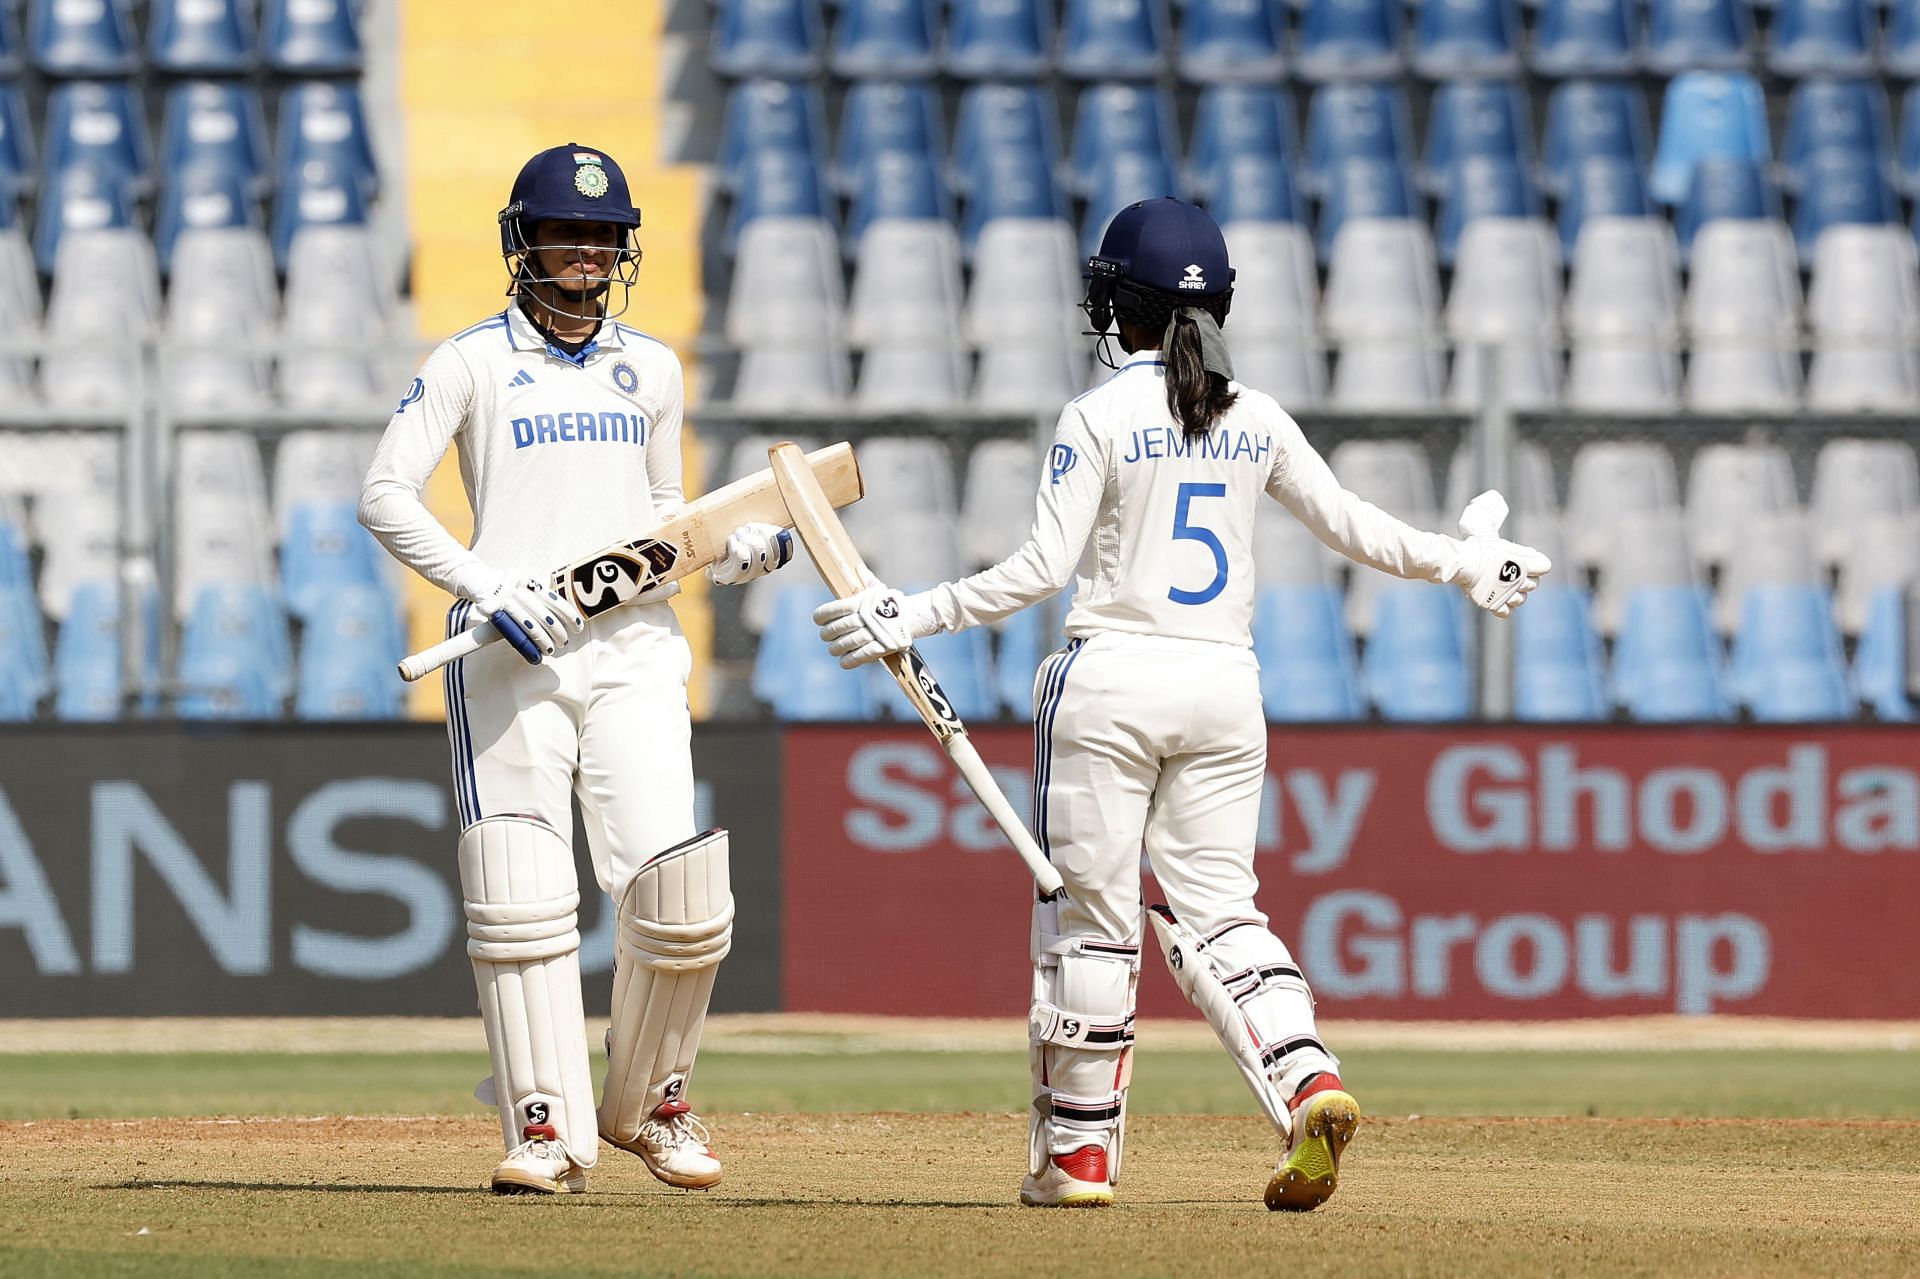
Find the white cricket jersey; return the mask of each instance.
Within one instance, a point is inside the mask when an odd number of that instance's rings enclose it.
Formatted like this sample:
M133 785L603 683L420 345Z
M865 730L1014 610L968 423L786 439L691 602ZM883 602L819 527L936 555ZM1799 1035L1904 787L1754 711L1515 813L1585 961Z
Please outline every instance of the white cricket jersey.
M431 354L389 421L364 485L359 518L393 554L426 579L458 596L472 598L506 580L547 577L554 569L642 532L683 499L680 446L684 376L672 349L626 325L608 321L577 357L552 346L516 304L448 339ZM429 513L419 494L451 442L458 448L461 473L475 517L471 549L462 546Z
M1075 598L1064 627L1070 637L1118 631L1248 646L1255 593L1253 539L1257 504L1267 495L1280 501L1327 545L1362 563L1400 577L1459 583L1465 574L1459 541L1415 529L1344 489L1292 419L1269 395L1235 383L1239 398L1205 437L1189 442L1169 410L1160 351L1137 352L1106 382L1068 404L1061 415L1040 487L1035 524L1027 543L998 565L930 592L934 615L945 631L992 622L1056 593L1078 569Z

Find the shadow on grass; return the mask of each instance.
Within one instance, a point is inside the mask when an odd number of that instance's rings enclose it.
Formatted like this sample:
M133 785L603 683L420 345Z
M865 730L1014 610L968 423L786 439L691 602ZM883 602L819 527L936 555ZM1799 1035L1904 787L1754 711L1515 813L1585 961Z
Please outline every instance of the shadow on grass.
M487 1193L485 1187L369 1184L357 1183L287 1183L220 1181L181 1179L131 1179L126 1181L94 1184L91 1188L98 1190L197 1190L275 1192L398 1194L482 1195Z

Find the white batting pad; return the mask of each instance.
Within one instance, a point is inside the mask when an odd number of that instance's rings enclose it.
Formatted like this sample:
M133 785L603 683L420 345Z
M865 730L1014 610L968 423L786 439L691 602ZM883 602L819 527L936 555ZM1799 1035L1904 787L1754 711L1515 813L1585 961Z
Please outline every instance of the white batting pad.
M1029 1020L1030 1062L1034 1086L1030 1119L1030 1170L1036 1177L1045 1171L1049 1154L1065 1154L1094 1143L1108 1150L1108 1181L1118 1182L1132 1054L1139 946L1095 938L1059 935L1057 903L1036 903L1032 935L1033 989Z
M579 1166L592 1167L598 1147L578 963L577 878L568 841L539 819L518 815L489 817L465 829L460 839L458 857L472 965L493 1069L492 1089L509 1151L522 1142L529 1127L550 1126Z
M647 1118L664 1102L682 1100L694 1062L719 964L731 947L734 904L730 889L727 831L713 829L662 852L641 866L620 901L607 1083L599 1114L600 1130L611 1139L632 1141Z

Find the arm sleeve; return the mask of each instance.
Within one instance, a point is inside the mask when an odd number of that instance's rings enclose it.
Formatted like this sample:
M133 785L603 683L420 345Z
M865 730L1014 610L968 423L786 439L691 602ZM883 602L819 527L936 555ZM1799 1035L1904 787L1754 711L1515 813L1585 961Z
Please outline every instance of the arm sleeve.
M364 483L357 518L394 557L432 583L459 597L477 598L500 585L478 558L440 525L420 497L424 487L457 434L466 424L475 389L470 368L450 343L444 343L429 357L388 423Z
M1070 404L1062 413L1037 498L1035 522L1026 542L1000 563L964 579L936 587L928 593L933 615L942 631L954 631L996 621L1058 592L1074 573L1098 513L1104 491L1107 468L1105 450L1078 408Z
M1343 488L1323 458L1314 450L1292 418L1282 412L1283 425L1275 431L1276 457L1267 490L1329 547L1354 560L1398 577L1461 585L1467 577L1460 542L1445 535L1418 530Z
M656 516L662 518L685 504L681 445L684 408L684 375L677 357L669 355L667 361L669 374L659 410L648 437L646 460L653 510Z

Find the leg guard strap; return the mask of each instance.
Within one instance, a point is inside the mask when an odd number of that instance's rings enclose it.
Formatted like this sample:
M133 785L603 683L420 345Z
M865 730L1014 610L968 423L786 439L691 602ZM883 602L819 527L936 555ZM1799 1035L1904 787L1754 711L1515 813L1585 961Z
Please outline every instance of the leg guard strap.
M1033 1103L1030 1119L1030 1172L1042 1174L1050 1157L1096 1143L1106 1149L1109 1180L1118 1180L1127 1094L1130 1083L1139 946L1093 938L1060 935L1056 927L1058 911L1054 902L1037 905L1033 945L1034 984L1029 1019L1030 1059L1033 1075Z

